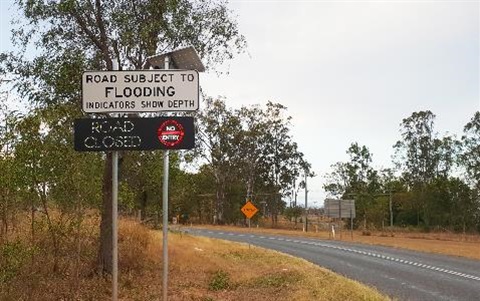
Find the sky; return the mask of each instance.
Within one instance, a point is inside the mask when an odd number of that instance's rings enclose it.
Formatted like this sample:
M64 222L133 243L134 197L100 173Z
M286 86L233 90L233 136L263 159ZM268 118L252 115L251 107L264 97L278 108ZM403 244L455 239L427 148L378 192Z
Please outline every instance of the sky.
M479 1L403 1L293 1L231 0L228 6L237 19L240 31L246 37L248 44L247 51L218 68L226 73L209 72L201 75L200 83L204 92L213 97L221 96L226 98L227 105L233 108L253 104L265 105L268 100L286 105L292 119L292 136L318 176L307 180L309 205L321 206L326 195L322 188L325 174L331 171L330 166L336 162L347 160L346 150L353 141L367 146L373 155L373 164L375 168L391 167L392 147L400 137L400 122L414 111L431 110L436 116L435 128L442 135L446 133L461 135L463 127L480 107L480 38ZM0 52L10 48L9 36L10 1L0 0ZM299 201L304 201L304 192L300 191Z
M436 116L436 130L441 134L448 133L461 135L463 127L480 107L479 94L479 35L479 1L230 1L230 7L238 17L239 31L247 37L248 53L233 60L228 66L229 75L219 77L212 73L202 77L202 88L211 96L224 95L232 108L255 103L264 104L269 100L284 104L293 118L293 137L318 176L308 180L309 204L321 205L326 195L322 188L325 174L333 170L329 167L336 162L349 160L346 151L352 141L367 146L373 155L373 165L378 168L391 167L392 147L400 138L400 122L414 111L431 110ZM304 201L303 191L298 199Z

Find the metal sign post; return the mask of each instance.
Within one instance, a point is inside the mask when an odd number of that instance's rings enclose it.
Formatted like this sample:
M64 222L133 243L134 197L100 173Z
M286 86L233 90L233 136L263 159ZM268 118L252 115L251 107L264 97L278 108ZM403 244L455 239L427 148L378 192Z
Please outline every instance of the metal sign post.
M163 183L162 202L163 220L162 224L163 232L163 279L162 285L163 295L163 300L167 301L168 295L168 191L169 169L169 150L165 150L163 158ZM164 66L165 70L169 70L169 57L165 55L164 62Z
M112 250L112 300L114 301L118 301L118 225L117 221L118 215L118 151L113 151L112 154Z
M117 222L118 216L118 151L112 151L112 301L118 301L118 220ZM118 64L114 62L113 69L118 71L119 67ZM83 88L82 91L83 94Z
M250 225L250 221L253 216L258 212L258 207L257 209L250 200L251 199L247 199L246 204L240 209L241 211L245 216L248 220L249 230L251 231ZM249 249L250 247L250 238L249 241ZM250 234L252 233L250 232L249 232Z
M163 223L162 228L163 226L163 283L162 287L163 293L163 300L166 301L167 299L168 287L168 191L169 169L169 150L164 150L163 167L163 190L162 197Z
M351 236L353 240L353 220L356 216L355 205L355 200L349 200L329 199L325 199L324 205L326 214L329 217L334 218L338 218L339 224L340 238L342 238L342 218L350 218L350 222Z

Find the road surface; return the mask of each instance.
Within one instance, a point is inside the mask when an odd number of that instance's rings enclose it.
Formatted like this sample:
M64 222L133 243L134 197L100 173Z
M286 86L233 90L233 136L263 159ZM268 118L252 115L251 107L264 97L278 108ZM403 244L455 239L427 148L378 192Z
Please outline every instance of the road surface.
M278 251L302 258L346 277L374 287L383 293L398 300L439 301L443 300L447 301L461 300L476 301L480 300L480 261L466 259L458 257L432 254L407 250L339 241L312 239L277 235L255 234L227 231L196 229L191 228L185 230L190 234L246 243Z

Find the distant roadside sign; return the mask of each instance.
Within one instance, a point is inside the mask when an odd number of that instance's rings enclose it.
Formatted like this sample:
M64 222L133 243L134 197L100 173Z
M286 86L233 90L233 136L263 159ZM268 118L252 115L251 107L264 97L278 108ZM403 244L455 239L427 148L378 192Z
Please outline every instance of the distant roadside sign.
M251 219L258 211L258 209L249 201L247 201L245 205L241 208L242 213L247 217L245 218Z
M194 148L195 137L193 117L160 117L156 118L123 118L79 119L75 120L74 129L74 146L76 151L105 151L128 150L182 149L190 149Z
M328 217L335 218L356 218L355 205L355 200L350 200L330 199L325 199L324 204L325 213Z
M199 109L199 73L195 70L165 70L156 69L152 70L112 71L87 71L82 74L82 108L85 113L111 113L144 112L183 111L195 111Z

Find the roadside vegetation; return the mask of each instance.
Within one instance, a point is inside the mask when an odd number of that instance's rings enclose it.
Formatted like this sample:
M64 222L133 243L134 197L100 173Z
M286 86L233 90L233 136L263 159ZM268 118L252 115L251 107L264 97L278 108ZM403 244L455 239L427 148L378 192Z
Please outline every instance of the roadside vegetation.
M245 245L175 233L169 235L170 270L169 275L169 300L325 300L389 300L375 290L340 276L302 260L279 253ZM53 247L51 236L45 227L37 227L33 243L27 216L17 216L15 231L0 246L0 300L111 300L111 286L109 278L92 273L92 268L95 264L98 245L97 239L100 219L98 214L90 212L79 228L63 229L58 250ZM121 219L119 235L119 300L161 300L162 294L161 232L150 229L131 219ZM46 217L39 217L36 223L46 223Z
M76 153L73 148L73 121L85 117L81 110L81 77L84 70L113 70L115 64L121 70L142 69L146 57L191 45L196 48L205 65L212 70L245 50L246 41L224 1L196 1L186 0L164 1L17 1L13 11L18 12L11 35L15 51L0 54L0 245L2 294L9 300L55 295L55 300L81 297L93 300L104 295L111 270L111 225L112 153ZM240 209L248 198L261 210L253 219L254 224L262 220L272 227L281 227L283 215L296 222L304 212L296 203L296 195L306 184L300 179L316 176L292 134L293 121L286 107L277 102L234 108L229 107L228 100L203 95L202 111L194 113L198 130L195 151L171 153L170 160L169 215L181 223L245 225L245 220ZM366 146L353 142L347 151L349 161L335 163L327 177L326 191L335 198L355 199L358 212L353 226L366 234L390 225L389 203L392 199L393 225L414 231L448 231L465 235L480 231L480 112L474 112L461 137L438 134L434 128L435 115L428 110L415 112L400 122L400 139L395 145L395 169L379 169L372 168L372 155ZM120 152L119 209L122 216L137 217L145 224L158 229L163 212L161 206L162 152ZM198 298L226 300L236 300L249 293L251 287L279 287L267 291L280 300L301 283L311 283L299 272L292 278L255 271L260 278L237 278L237 271L226 262L212 270L208 269L199 284L185 285L179 292L198 290ZM125 224L120 231L123 298L148 299L139 288L145 275L154 279L159 273L147 263L156 256L144 252L154 244L148 231ZM177 268L195 271L186 260ZM174 236L178 243L192 238ZM253 258L251 264L262 267L261 262ZM104 114L89 117L106 118ZM200 244L199 249L210 248Z
M382 229L386 226L393 226L426 231L447 231L464 233L477 233L480 229L480 111L472 112L472 117L464 126L463 136L459 137L449 134L442 135L435 130L435 114L428 110L415 112L400 122L400 138L393 147L395 151L392 164L396 168L384 169L377 169L372 166L372 154L367 147L353 142L347 151L350 160L343 162L338 162L332 165L332 171L327 174L327 182L323 187L331 196L344 199L354 199L356 203L356 213L355 226L366 231Z

